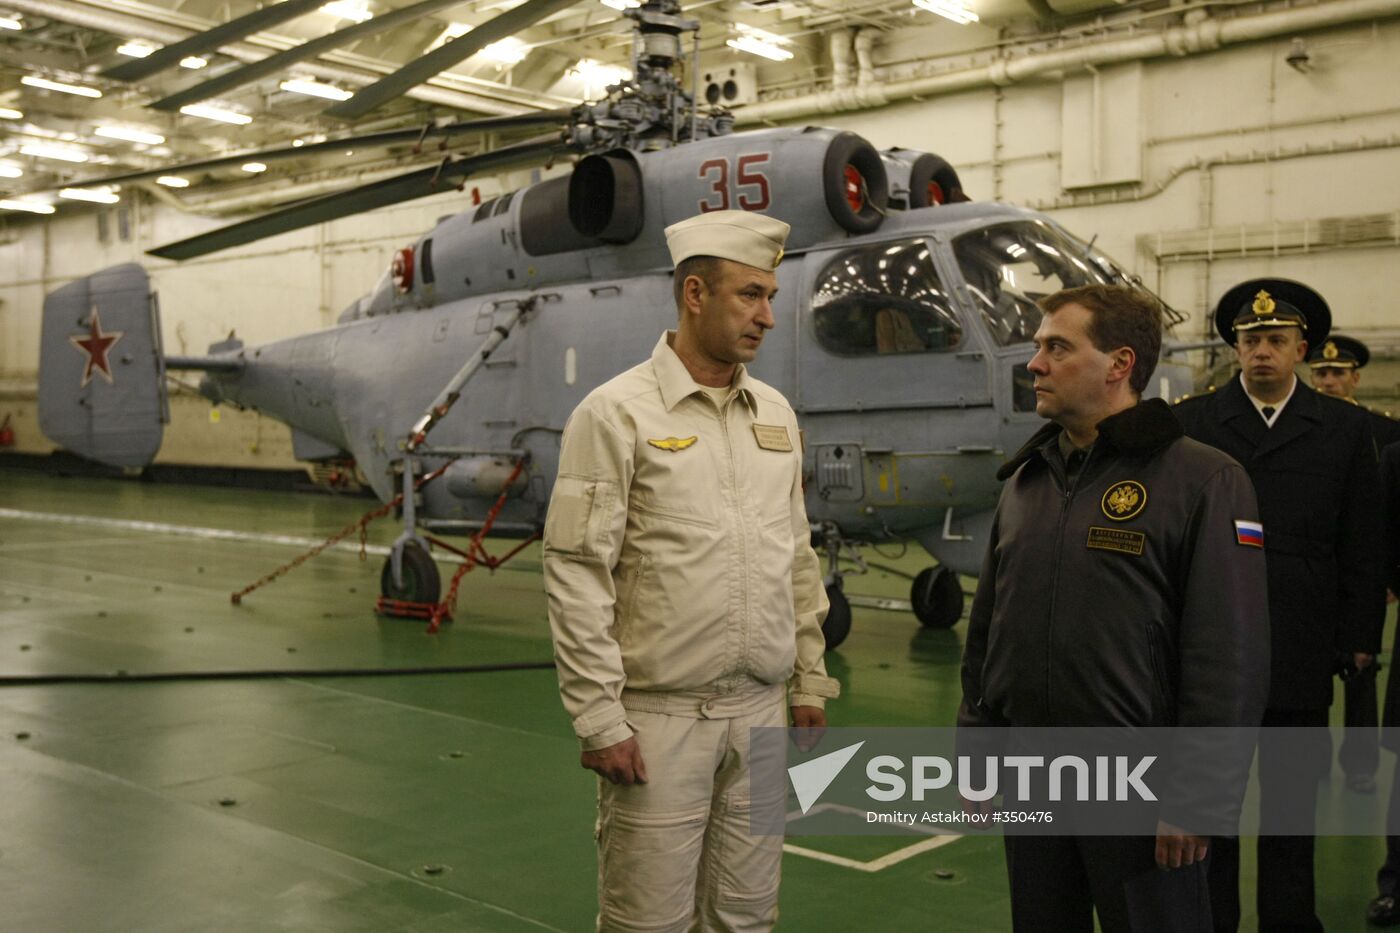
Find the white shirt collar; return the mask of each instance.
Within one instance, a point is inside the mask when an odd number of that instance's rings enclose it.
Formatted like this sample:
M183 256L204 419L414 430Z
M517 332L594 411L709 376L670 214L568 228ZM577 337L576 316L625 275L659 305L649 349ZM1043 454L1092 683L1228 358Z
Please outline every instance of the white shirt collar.
M1265 403L1249 393L1241 372L1239 377L1241 384L1250 400L1265 422L1267 426L1271 428L1295 393L1298 383L1297 375L1294 374L1287 397L1276 403ZM1266 406L1273 408L1272 417L1266 416L1263 410Z

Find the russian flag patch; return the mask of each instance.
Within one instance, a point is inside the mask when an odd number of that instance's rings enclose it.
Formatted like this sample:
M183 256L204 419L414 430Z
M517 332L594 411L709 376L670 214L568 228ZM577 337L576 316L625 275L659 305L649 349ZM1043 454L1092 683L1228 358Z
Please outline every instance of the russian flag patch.
M1241 545L1264 548L1263 529L1262 523L1240 520L1234 521L1237 543Z

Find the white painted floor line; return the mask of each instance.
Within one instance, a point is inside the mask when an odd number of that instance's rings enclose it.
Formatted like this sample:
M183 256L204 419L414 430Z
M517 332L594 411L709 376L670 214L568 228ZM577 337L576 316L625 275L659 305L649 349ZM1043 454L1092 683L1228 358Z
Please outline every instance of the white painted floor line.
M878 872L928 851L939 848L958 840L961 836L941 836L926 839L887 854L871 861L865 862L826 852L786 843L783 847L784 852L850 869L867 873Z
M783 850L792 854L867 873L877 872L928 851L939 848L963 838L961 834L942 834L932 827L911 824L904 827L911 832L930 835L929 837L870 861L862 861L789 843L784 844ZM839 804L823 803L811 808L805 815L799 811L791 811L785 816L788 822L823 812L841 812L864 817L864 811Z
M81 527L143 532L155 534L211 540L266 544L309 549L322 543L324 539L154 522L0 508L0 518ZM347 540L337 544L331 549L355 553L360 551L358 540ZM391 548L380 545L366 545L365 553L377 556L387 556ZM461 558L456 555L437 551L434 555L440 562L461 563Z

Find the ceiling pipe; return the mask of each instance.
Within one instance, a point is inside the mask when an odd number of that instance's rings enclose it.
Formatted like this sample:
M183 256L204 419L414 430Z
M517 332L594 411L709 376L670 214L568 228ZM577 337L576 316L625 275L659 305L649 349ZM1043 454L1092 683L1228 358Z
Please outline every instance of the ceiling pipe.
M860 29L855 33L854 46L858 69L857 84L864 85L873 83L875 79L872 51L877 31L869 27Z
M832 30L829 36L829 43L833 74L833 88L847 88L852 82L852 69L851 65L852 47L852 31L847 28Z
M126 37L144 38L170 45L198 32L141 16L64 0L4 0L4 8L31 15L42 16L76 26ZM530 112L529 108L505 104L472 94L422 84L403 96L432 104L491 115L507 116ZM368 86L383 75L313 61L299 64L297 68L323 80L340 82L357 87ZM244 41L221 47L220 52L244 63L261 60L271 54L268 50Z
M786 99L770 100L734 109L737 123L794 121L819 114L868 109L911 98L948 94L990 86L1004 86L1043 74L1161 57L1190 55L1214 50L1223 46L1278 37L1362 21L1400 16L1400 0L1331 0L1311 6L1223 19L1204 17L1155 33L1089 42L1069 48L1029 53L992 62L986 65L935 75L838 89Z

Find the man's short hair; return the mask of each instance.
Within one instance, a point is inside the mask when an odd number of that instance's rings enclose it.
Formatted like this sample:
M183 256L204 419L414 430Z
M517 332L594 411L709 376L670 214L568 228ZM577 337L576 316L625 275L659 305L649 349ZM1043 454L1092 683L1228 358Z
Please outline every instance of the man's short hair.
M1163 314L1160 303L1152 296L1141 289L1125 286L1093 284L1060 291L1041 299L1037 305L1048 315L1068 304L1078 304L1090 312L1088 335L1096 348L1106 354L1125 345L1134 351L1135 361L1133 370L1129 377L1129 385L1136 394L1141 395L1157 365L1162 342Z
M674 300L678 311L684 309L684 283L689 276L698 276L711 291L715 290L722 279L722 260L714 256L696 255L682 260L675 268L673 287Z

